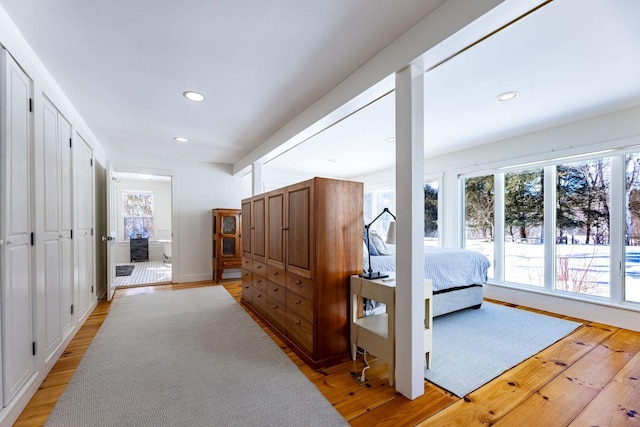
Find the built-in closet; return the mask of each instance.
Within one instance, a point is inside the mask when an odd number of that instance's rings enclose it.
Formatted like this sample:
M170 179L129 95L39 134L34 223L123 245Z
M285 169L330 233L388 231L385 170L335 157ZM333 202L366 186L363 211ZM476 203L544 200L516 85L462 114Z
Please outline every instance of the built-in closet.
M70 340L96 304L95 289L94 187L93 150L36 81L16 61L7 50L1 48L0 121L0 401L0 426L11 425L31 398Z

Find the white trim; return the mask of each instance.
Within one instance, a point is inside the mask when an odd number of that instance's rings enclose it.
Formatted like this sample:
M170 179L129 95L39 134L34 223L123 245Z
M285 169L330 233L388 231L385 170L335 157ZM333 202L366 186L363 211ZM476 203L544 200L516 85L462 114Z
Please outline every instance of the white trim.
M589 301L563 296L551 295L542 290L534 289L524 289L495 284L485 284L484 297L563 315L636 331L640 332L640 305L631 304L617 307L595 301Z

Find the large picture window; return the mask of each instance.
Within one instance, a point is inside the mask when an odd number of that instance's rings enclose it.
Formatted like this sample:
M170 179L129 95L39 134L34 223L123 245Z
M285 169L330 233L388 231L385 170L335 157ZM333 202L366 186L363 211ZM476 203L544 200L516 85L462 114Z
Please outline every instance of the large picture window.
M461 177L464 193L464 247L484 253L492 262L489 279L508 286L529 286L543 289L548 292L576 296L619 304L640 303L640 153L621 153L604 157L571 157L572 161L544 162L545 166L519 169L515 167L480 176Z
M122 192L122 199L123 237L124 242L132 238L141 237L153 239L153 192Z

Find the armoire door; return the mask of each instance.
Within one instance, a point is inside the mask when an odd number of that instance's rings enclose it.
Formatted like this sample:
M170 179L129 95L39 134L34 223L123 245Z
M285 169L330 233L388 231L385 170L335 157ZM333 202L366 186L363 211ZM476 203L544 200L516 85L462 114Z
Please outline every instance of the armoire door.
M251 258L252 254L252 235L251 231L252 227L251 200L247 200L242 203L241 207L242 223L241 231L242 243L242 255L246 257Z
M286 197L286 226L288 230L287 239L285 244L287 261L287 270L303 277L310 278L312 266L311 264L312 256L312 239L313 187L313 183L304 183L287 188Z
M285 250L284 246L285 224L285 196L284 192L271 192L266 194L267 204L267 264L281 269L285 269Z
M33 322L34 304L34 292L32 276L32 171L33 153L31 128L32 116L30 109L30 101L32 94L32 82L8 53L3 50L0 54L2 58L2 110L1 130L0 199L0 236L1 306L2 366L3 404L7 405L35 372L36 353Z
M253 240L252 244L253 254L253 259L266 264L266 222L265 214L266 216L265 196L260 197L252 198L252 221Z

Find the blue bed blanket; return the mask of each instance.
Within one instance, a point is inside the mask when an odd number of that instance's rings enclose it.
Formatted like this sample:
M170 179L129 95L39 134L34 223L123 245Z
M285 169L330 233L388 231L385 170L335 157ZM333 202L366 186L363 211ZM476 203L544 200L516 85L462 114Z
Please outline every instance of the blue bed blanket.
M486 256L476 251L471 250L424 246L424 261L425 277L433 280L433 290L436 291L475 284L484 284L487 280L487 273L490 263ZM396 270L396 255L381 255L379 256L371 256L372 271L392 272ZM368 271L368 260L366 255L364 259L364 271Z

